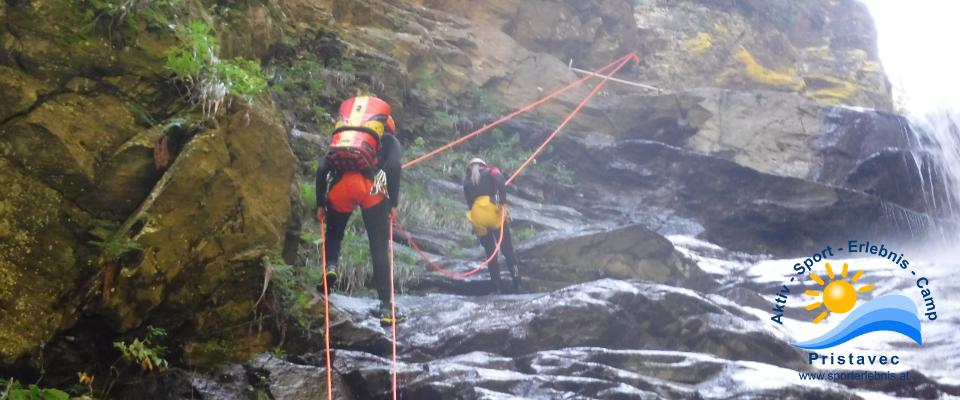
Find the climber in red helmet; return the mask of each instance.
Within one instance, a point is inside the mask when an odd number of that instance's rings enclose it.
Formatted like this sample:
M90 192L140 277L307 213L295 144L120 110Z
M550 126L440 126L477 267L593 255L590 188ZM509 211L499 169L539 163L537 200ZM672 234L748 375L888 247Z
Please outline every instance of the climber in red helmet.
M393 322L391 314L391 296L389 240L391 225L391 216L395 217L398 204L401 172L402 147L395 135L395 123L391 114L391 106L381 99L370 96L361 96L346 100L340 105L339 116L328 151L317 172L316 179L317 219L322 223L326 222L326 255L328 263L327 282L330 287L336 280L339 257L346 226L355 207L361 208L363 222L367 233L373 268L373 276L377 293L380 300L379 317L384 325ZM397 312L397 322L402 319L402 314Z
M506 291L501 287L499 263L493 255L496 250L502 222L503 238L500 249L505 258L509 270L513 279L513 286L510 290L515 293L520 291L520 277L510 232L507 222L503 219L503 215L506 211L506 179L499 169L495 167L489 167L481 158L474 158L467 163L467 168L463 182L463 189L466 203L470 210L466 215L480 238L480 242L486 252L488 258L493 257L488 267L492 282L496 290L502 292Z

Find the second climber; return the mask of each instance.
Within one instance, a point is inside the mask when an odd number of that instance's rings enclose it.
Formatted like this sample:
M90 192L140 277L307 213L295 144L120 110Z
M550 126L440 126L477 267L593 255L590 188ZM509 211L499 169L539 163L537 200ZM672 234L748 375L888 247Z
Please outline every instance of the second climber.
M357 206L361 209L364 226L368 236L375 286L380 302L378 316L383 324L402 321L403 315L397 311L394 322L391 311L391 296L389 240L391 225L391 217L395 217L398 204L401 175L402 146L395 136L396 127L391 112L391 106L386 102L373 96L361 96L346 100L340 106L338 119L328 151L317 171L316 180L317 218L322 223L326 222L326 255L328 263L327 281L330 286L336 279L341 246L347 224L353 211Z
M497 260L497 244L501 235L501 222L502 224L502 242L499 250L504 255L507 267L512 277L512 287L508 290L515 293L520 291L520 277L510 232L505 215L507 211L505 207L507 199L506 192L506 179L499 169L495 167L489 167L480 157L469 160L463 182L463 189L466 203L470 210L465 214L473 226L487 255L491 260L488 265L491 280L496 290L502 292L506 291L501 283L499 264Z

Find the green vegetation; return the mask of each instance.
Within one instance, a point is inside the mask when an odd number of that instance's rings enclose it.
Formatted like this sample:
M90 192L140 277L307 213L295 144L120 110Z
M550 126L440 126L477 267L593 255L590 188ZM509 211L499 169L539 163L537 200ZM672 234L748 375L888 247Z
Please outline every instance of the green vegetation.
M482 112L494 114L500 114L503 110L503 106L499 103L494 95L488 90L481 88L475 88L469 93L469 97L473 100L473 105L475 110Z
M518 244L526 241L534 237L538 232L535 228L529 226L518 229L512 229L511 232L514 243Z
M555 183L562 186L570 187L574 185L576 181L576 173L574 170L570 169L562 161L554 160L547 163L547 173L549 174L549 178Z
M417 88L423 91L428 92L432 91L438 87L438 82L435 76L429 71L424 69L415 74L415 84Z
M437 196L436 193L431 193L422 182L409 180L403 182L399 211L403 223L409 228L424 228L442 232L451 233L461 232L467 235L470 231L470 225L465 217L466 207L448 196Z
M339 100L336 87L340 79L311 53L306 53L283 64L274 63L270 68L271 78L271 87L274 93L283 95L277 99L288 108L296 110L300 119L310 120L323 130L332 127L333 121L328 108L333 106Z
M116 223L106 220L96 220L93 227L89 232L98 239L89 242L101 249L101 253L105 261L114 262L119 260L124 256L132 252L140 250L141 246L137 242L126 236L123 232L119 232Z
M433 117L429 123L429 127L428 129L440 131L452 131L456 126L459 118L444 111L433 111Z
M368 239L363 227L362 217L356 212L348 224L342 244L340 256L337 267L338 276L337 285L337 290L349 293L357 292L373 286L367 284L372 283L372 261L370 256ZM416 256L411 256L412 252L399 245L394 245L394 270L395 280L398 290L402 292L404 288L416 279L418 267Z
M219 55L220 49L218 41L209 25L199 20L193 20L188 23L188 28L180 32L181 44L168 49L166 66L192 89L194 97L203 102L206 109L216 111L227 95L239 97L249 101L252 97L265 89L267 85L259 64L245 58L235 58L231 60L220 60Z
M279 258L270 259L272 271L272 290L279 299L283 310L297 325L304 329L311 330L323 316L312 311L313 301L311 290L322 282L322 274L319 268L296 268L285 263Z
M110 34L119 31L129 37L133 37L142 24L152 29L163 28L169 29L175 23L178 12L181 8L182 0L156 0L148 1L126 0L85 0L86 8L92 12L94 20L106 20Z
M316 189L315 183L311 182L300 182L298 186L301 200L305 207L308 212L312 215L317 206Z
M280 359L284 359L287 357L287 353L285 349L281 346L275 346L271 348L270 347L269 353L274 357Z
M162 328L158 328L148 325L147 332L145 340L135 339L129 344L124 341L118 342L114 342L114 347L121 351L123 360L132 365L137 365L144 371L150 372L156 370L165 370L168 366L168 362L165 358L166 348L156 343L166 337L166 332Z
M41 388L36 384L31 384L25 387L18 381L14 379L10 379L6 384L2 392L0 392L0 400L60 400L83 399L81 398L73 398L66 392L57 389L49 388Z

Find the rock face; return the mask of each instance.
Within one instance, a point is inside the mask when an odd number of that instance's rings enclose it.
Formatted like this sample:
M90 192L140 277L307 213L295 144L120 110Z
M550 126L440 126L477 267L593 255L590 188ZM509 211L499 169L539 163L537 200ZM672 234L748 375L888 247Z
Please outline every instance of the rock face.
M915 213L886 203L879 198L855 191L792 178L763 174L728 161L702 155L655 142L636 140L622 140L617 146L596 146L590 143L571 144L571 157L583 157L572 164L589 167L593 171L587 180L591 191L603 194L599 198L586 200L581 207L591 204L604 204L598 211L629 219L642 217L643 213L662 209L671 210L674 216L692 218L701 225L683 233L700 235L710 241L728 248L756 253L799 254L797 249L809 248L826 240L841 240L845 231L869 232L877 237L908 239L915 232L902 231L900 216L912 218ZM604 159L598 160L589 154L605 154ZM643 205L641 210L630 204Z
M598 232L585 232L577 234L557 234L558 239L535 242L520 252L524 260L523 273L526 277L558 283L573 283L586 282L602 278L627 279L638 279L684 287L705 288L712 285L712 280L692 262L676 251L670 242L658 234L638 225Z
M891 90L880 64L876 44L876 31L865 5L857 1L804 0L799 2L739 0L707 0L689 1L646 0L637 2L636 17L641 30L639 48L647 66L638 72L638 78L657 86L673 89L717 86L739 90L773 90L796 93L822 104L845 104L888 110L892 109Z
M655 284L609 280L601 280L558 290L549 294L483 298L444 295L400 296L399 304L410 313L410 319L399 327L398 395L402 398L429 399L543 399L566 398L597 399L671 398L686 399L767 398L800 399L814 398L837 399L860 398L852 389L830 383L815 386L799 384L795 370L805 370L804 356L785 343L765 322L738 311L736 305L721 298ZM388 333L369 316L376 302L335 296L334 301L348 317L334 327L334 396L338 399L390 399L391 373ZM277 400L323 397L326 384L321 353L282 360L264 354L244 364L225 367L214 375L192 374L182 383L202 399L234 398L255 399L255 392L267 393ZM956 388L941 386L922 378L915 384L868 388L889 393L910 394L931 398L956 392Z
M0 370L42 365L38 353L55 361L87 362L69 356L77 350L72 336L86 336L91 326L102 329L95 334L106 341L155 323L183 334L178 339L190 364L242 356L263 349L269 336L224 328L249 320L264 280L260 258L281 246L283 227L289 213L289 190L294 166L283 123L271 104L255 100L249 108L232 107L222 119L183 130L166 130L158 123L172 116L183 103L163 66L166 48L174 42L168 33L144 31L120 52L112 37L97 34L93 15L70 1L4 2L0 37L0 181L4 188L0 201ZM98 221L109 221L120 227L121 234L137 242L140 249L120 262L119 271L101 268L101 251L89 242L96 238L89 233ZM158 138L167 134L173 163L162 169L155 167L154 148ZM113 277L109 297L99 294L107 272Z

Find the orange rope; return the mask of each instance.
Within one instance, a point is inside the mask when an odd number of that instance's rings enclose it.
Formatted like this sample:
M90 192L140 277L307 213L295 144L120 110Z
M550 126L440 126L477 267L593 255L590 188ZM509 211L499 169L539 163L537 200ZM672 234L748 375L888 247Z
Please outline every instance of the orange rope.
M500 231L494 252L484 261L467 271L463 272L448 271L441 266L433 262L398 222L395 223L398 229L410 245L429 266L438 272L446 276L458 278L464 278L475 274L480 271L498 256L504 236L504 227L507 216L506 208L502 213L500 224Z
M393 230L389 228L389 242L390 262L389 266L390 276L390 287L391 293L390 300L391 304L392 334L392 399L396 400L398 395L397 388L397 329L394 278L394 253ZM396 222L395 215L391 213L390 218L392 222Z
M637 57L632 52L593 72L597 75L588 75L548 95L501 118L457 139L420 156L404 164L402 168L406 169L420 162L482 133L504 122L529 111L554 98L568 91L601 74L623 60L633 57Z
M628 61L633 60L638 63L639 59L635 53L631 53L613 62L620 62L610 74L604 75L602 81L595 87L591 91L544 141L517 169L509 178L506 183L510 185L513 181L558 134L602 88L610 79L614 75L625 66ZM409 234L405 231L398 221L394 220L395 224L407 241L430 267L446 276L461 278L470 276L480 271L496 258L501 247L504 236L504 226L506 221L507 213L503 212L500 225L500 234L494 252L483 262L465 272L459 272L449 271L430 260ZM504 119L499 120L461 138L408 163L404 167L448 148L455 144L464 140L521 113L515 112ZM524 112L533 107L528 106L518 111ZM553 94L540 100L552 98ZM583 79L574 84L582 83ZM606 70L608 66L599 71Z
M327 265L325 231L325 223L320 223L322 249L321 249L323 289L324 291L324 305L325 327L325 343L326 365L328 391L328 400L333 400L332 381L331 353L330 338L329 294L329 290L327 280Z
M566 118L545 140L517 169L506 182L507 185L511 184L512 182L528 165L547 145L576 115L586 104L591 99L595 96L610 79L614 75L630 60L634 60L634 62L639 63L639 59L635 53L631 53L630 55L626 56L614 70L611 74L603 76L603 79L577 106Z

